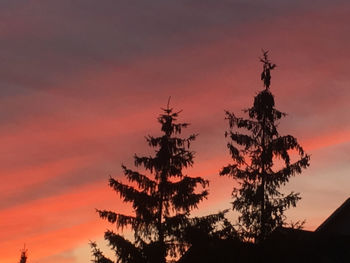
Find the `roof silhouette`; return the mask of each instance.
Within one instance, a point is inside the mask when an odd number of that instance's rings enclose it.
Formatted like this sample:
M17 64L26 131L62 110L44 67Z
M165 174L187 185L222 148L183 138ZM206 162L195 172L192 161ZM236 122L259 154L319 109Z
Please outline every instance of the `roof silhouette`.
M315 232L320 233L336 235L350 235L350 198L348 198L345 202L330 215L315 231Z
M250 244L233 240L210 240L197 243L192 246L177 263L192 263L196 262L207 263L217 263L238 262L247 263L266 262L266 258L271 263L318 262L326 263L331 262L350 262L350 198L349 198L338 208L314 231L281 227L275 229L267 239L260 244Z

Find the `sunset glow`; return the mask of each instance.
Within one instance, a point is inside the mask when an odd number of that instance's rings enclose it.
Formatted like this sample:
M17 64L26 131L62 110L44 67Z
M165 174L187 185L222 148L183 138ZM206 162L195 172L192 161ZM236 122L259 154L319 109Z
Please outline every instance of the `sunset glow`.
M193 215L215 212L230 207L233 180L219 176L219 169L231 162L224 133L229 127L224 115L225 109L244 117L242 110L252 105L254 96L261 89L259 56L262 48L270 50L270 58L278 65L272 74L271 92L275 95L276 108L288 114L279 125L281 133L294 135L311 157L310 168L292 180L284 189L300 192L302 197L297 207L288 212L290 220L306 219L305 229L313 230L350 195L350 116L349 111L350 89L350 45L349 24L350 3L346 1L321 1L313 3L306 1L181 1L66 1L31 1L5 0L0 3L0 64L0 156L0 263L18 262L21 248L26 244L29 263L82 263L91 260L89 241L96 240L102 249L108 251L102 239L104 230L114 228L97 216L96 208L132 213L130 206L123 204L107 184L109 176L122 177L121 163L133 168L133 154L151 154L143 136L160 134L156 118L171 95L171 107L183 110L179 120L191 123L185 134L198 133L198 138L192 145L195 152L194 166L185 172L192 176L199 175L210 181L209 197Z

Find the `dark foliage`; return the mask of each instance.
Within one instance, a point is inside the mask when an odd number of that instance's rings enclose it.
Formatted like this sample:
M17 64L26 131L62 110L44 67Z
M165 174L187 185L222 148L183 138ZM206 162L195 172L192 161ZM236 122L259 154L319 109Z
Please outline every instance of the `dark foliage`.
M92 254L94 258L92 261L94 262L105 263L113 263L113 261L105 257L100 249L98 249L96 243L94 242L90 242L90 245L92 249Z
M230 239L226 240L222 239L214 242L207 242L195 245L177 262L180 263L191 263L195 262L206 263L226 263L230 262L251 263L267 262L274 263L278 263L283 262L287 263L302 262L342 263L350 262L350 250L349 248L350 236L328 236L306 231L289 229L282 229L282 233L277 233L273 232L271 236L258 244L249 243Z
M162 135L158 137L149 136L145 137L149 146L155 149L155 156L134 156L135 166L140 168L143 172L132 170L123 165L124 175L130 184L125 184L120 180L113 178L109 178L109 186L115 190L123 201L131 203L134 211L134 215L126 215L106 210L97 210L101 218L105 219L116 225L118 230L129 226L134 232L134 240L128 240L111 230L105 233L105 238L117 256L117 262L126 263L165 263L167 258L175 258L184 252L188 244L184 232L190 226L195 224L196 219L190 219L189 214L191 210L197 207L198 203L207 197L208 193L205 189L209 182L199 177L189 177L183 173L183 169L192 166L194 153L189 150L191 142L197 137L193 134L186 138L179 137L183 129L190 125L186 123L177 123L177 119L180 112L175 112L169 108L169 102L167 107L157 119L161 126ZM105 257L95 244L91 243L95 263L109 263L114 262ZM195 191L198 185L202 186L203 190Z
M234 113L226 112L226 118L229 122L230 130L224 134L231 140L227 145L234 163L226 166L220 171L220 175L232 176L239 184L233 191L233 209L240 213L238 222L243 239L256 241L263 240L277 227L282 226L285 222L284 211L291 207L295 207L297 202L300 198L299 194L292 192L286 195L279 191L280 187L286 184L292 176L298 174L309 165L309 157L298 143L296 138L290 135L281 136L278 131L278 121L287 114L276 109L274 98L270 90L271 78L271 72L277 65L270 63L266 51L260 60L263 64L263 70L261 77L265 88L255 96L253 107L243 111L248 114L248 118L237 117ZM292 151L295 158L290 158Z

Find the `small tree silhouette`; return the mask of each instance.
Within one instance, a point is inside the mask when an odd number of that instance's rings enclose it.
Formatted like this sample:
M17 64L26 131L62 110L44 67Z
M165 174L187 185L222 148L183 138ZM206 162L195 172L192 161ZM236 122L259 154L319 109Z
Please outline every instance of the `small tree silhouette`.
M233 113L226 111L226 118L229 122L230 130L224 134L232 140L227 145L234 162L226 166L220 171L220 175L227 175L232 177L239 183L239 187L235 187L232 194L233 198L233 209L240 213L238 221L243 239L259 241L264 240L275 228L284 224L285 218L284 211L290 207L295 207L297 202L300 198L299 194L292 192L287 195L282 194L278 189L289 181L290 177L298 174L309 165L309 157L298 143L296 138L290 135L281 136L278 131L278 121L286 115L275 108L274 97L270 91L271 77L271 71L277 66L269 62L267 50L260 60L263 64L263 69L261 77L265 88L255 96L253 107L243 111L250 117L246 119L238 117ZM290 150L295 151L300 159L291 163ZM283 160L278 164L278 159Z
M177 137L189 124L176 122L180 112L175 112L168 106L158 118L163 133L160 137L146 136L149 147L155 148L155 155L150 157L134 155L135 167L143 167L144 173L128 169L125 165L121 165L126 178L133 186L125 184L114 178L109 178L109 184L119 195L123 201L131 203L134 211L134 215L127 215L105 210L97 210L101 218L115 224L118 230L130 225L134 233L134 240L131 241L112 231L105 232L105 238L116 254L117 262L126 263L152 263L165 263L167 257L173 258L184 252L186 244L184 240L184 229L191 225L189 214L191 210L197 207L198 203L207 197L208 193L205 189L208 182L200 177L190 177L182 173L183 169L193 165L194 152L189 150L191 142L195 140L197 135L193 134L186 138ZM109 263L114 262L105 257L97 247L95 243L91 243L95 263ZM197 185L201 185L204 189L196 192Z
M19 263L26 263L27 261L27 249L25 249L25 246L21 251L21 255Z

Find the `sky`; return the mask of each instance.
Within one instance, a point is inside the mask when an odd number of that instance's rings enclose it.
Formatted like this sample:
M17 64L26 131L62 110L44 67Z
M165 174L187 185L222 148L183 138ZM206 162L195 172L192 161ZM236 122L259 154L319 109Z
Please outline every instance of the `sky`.
M171 106L183 111L178 119L192 124L183 134L200 133L192 148L196 153L194 166L185 172L191 176L202 176L210 181L209 196L192 215L203 215L229 207L234 180L218 176L219 170L230 162L224 132L229 128L224 116L224 109L244 117L241 110L250 107L257 92L262 89L259 58L262 49L269 50L270 58L278 67L273 71L271 88L278 109L289 114L279 124L280 133L294 135L311 158L310 167L290 181L282 190L300 192L302 197L297 207L287 212L290 221L306 219L305 229L313 230L350 196L350 117L349 112L350 88L350 27L350 5L349 1L225 0L123 1L65 0L1 0L0 5L0 258L1 263L19 262L20 249L26 246L30 263L82 263L91 260L89 241L95 241L108 254L103 237L104 231L113 227L98 217L94 209L109 209L124 213L131 212L130 206L123 204L108 186L108 177L122 178L121 163L133 168L133 154L152 154L144 139L145 135L160 135L160 130L156 118L171 95Z

